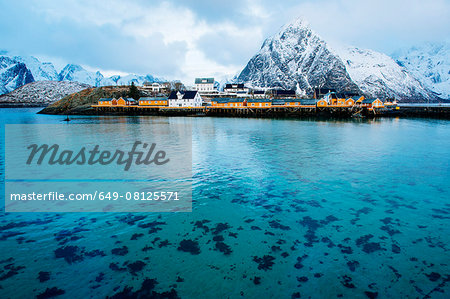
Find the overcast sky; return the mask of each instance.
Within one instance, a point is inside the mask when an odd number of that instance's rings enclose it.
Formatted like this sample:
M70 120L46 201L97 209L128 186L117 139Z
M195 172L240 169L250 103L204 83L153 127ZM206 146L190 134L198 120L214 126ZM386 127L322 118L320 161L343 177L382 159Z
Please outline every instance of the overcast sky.
M369 48L389 54L399 48L420 44L427 41L436 42L450 39L450 0L378 0L374 1L340 0L335 1L321 0L307 1L295 0L243 0L239 1L185 0L152 1L136 0L121 1L113 0L62 0L58 1L44 0L22 0L18 1L0 0L0 49L12 51L24 55L33 55L41 59L54 62L58 70L67 62L79 64L91 70L100 70L106 75L131 73L148 74L169 79L180 79L191 85L194 77L213 76L220 78L227 75L231 77L242 69L246 63L259 49L264 39L277 32L282 25L298 17L307 19L313 29L327 41L343 43L365 48Z

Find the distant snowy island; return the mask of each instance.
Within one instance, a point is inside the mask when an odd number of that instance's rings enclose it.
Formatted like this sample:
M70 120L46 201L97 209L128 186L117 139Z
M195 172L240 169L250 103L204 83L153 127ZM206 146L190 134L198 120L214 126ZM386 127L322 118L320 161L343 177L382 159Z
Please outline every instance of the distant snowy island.
M148 75L139 75L131 74L124 76L116 75L108 77L104 77L100 71L94 72L88 71L81 66L76 64L68 64L58 73L52 62L42 62L32 56L13 56L4 51L0 58L0 94L4 94L12 91L28 83L39 81L53 81L76 82L96 87L105 86L111 86L130 85L133 81L135 85L143 85L145 81L150 83L157 82L162 82L165 80Z

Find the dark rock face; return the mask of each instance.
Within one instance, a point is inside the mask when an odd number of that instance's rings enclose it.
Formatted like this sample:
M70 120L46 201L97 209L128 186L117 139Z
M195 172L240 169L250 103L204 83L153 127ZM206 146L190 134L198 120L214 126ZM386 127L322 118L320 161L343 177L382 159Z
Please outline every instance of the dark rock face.
M284 27L279 33L272 37L265 40L259 52L250 60L237 79L240 82L245 82L253 86L266 87L277 87L287 89L295 89L297 86L308 94L312 94L315 87L324 87L333 88L341 92L345 91L355 93L360 93L361 91L351 79L341 59L332 53L325 42L309 28L307 24L300 20L297 21Z
M336 89L338 93L347 93L364 95L368 98L378 97L383 99L393 97L401 101L408 101L419 102L440 100L435 92L429 89L405 69L388 56L379 52L351 47L331 46L309 28L307 22L299 19L282 27L279 33L265 40L260 50L247 64L235 81L255 87L294 89L301 95L312 96L314 88L319 87Z
M0 94L7 93L19 87L29 83L34 82L34 78L31 72L24 63L18 62L8 57L0 56Z

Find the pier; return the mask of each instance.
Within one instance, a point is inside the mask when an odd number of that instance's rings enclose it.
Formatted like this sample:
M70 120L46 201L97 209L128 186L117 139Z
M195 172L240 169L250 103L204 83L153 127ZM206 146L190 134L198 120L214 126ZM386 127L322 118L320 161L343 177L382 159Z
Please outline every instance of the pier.
M370 109L365 107L319 107L315 106L283 107L253 108L255 107L212 107L208 106L204 107L153 107L131 106L106 106L92 105L92 114L103 115L140 115L163 116L192 116L241 117L280 118L323 117L335 117L339 118L362 117L429 117L450 119L450 104L400 104L392 107L374 108Z

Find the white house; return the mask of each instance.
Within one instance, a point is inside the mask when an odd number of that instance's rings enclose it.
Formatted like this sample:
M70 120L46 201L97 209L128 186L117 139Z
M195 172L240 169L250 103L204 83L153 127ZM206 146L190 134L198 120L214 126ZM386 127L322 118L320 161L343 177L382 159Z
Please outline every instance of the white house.
M198 91L172 91L168 98L169 106L170 107L201 107L203 102L201 97Z
M253 90L253 98L265 98L266 96L265 91L263 90Z
M153 84L152 82L151 89L153 92L160 92L161 86L159 83L155 82Z
M245 87L244 84L226 84L224 88L224 92L226 93L233 94L246 94L249 92L249 88Z
M167 82L165 83L152 82L154 83L146 82L144 82L144 83L143 87L155 93L157 93L169 90L170 88L170 83Z
M202 93L206 93L215 91L215 87L214 86L215 82L214 78L196 78L195 81L195 89L200 92Z

